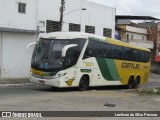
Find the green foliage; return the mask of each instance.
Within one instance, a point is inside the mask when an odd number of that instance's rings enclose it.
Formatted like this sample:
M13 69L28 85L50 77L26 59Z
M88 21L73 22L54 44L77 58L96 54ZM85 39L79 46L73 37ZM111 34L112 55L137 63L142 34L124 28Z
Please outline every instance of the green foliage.
M147 95L160 95L160 88L146 88L144 89L138 90L139 95L140 94Z

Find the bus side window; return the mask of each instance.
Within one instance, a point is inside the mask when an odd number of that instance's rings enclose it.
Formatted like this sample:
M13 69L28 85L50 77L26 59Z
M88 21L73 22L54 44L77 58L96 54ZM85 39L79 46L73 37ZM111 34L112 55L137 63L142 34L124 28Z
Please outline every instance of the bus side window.
M132 54L132 50L130 48L126 48L125 52L126 58L126 60L131 61L133 60L132 57L133 59Z
M143 53L143 51L139 51L140 56L139 59L140 57L140 62L144 62L145 61L145 57Z
M151 55L150 54L149 52L145 52L146 56L146 62L149 62L150 60Z
M111 59L114 59L116 54L115 53L115 45L111 45Z
M100 43L99 44L99 57L104 58L110 58L111 50L111 48L108 43L102 43L104 42Z
M126 60L132 61L133 59L133 57L132 50L129 48L122 47L121 50L121 56L122 54L121 59Z
M99 57L98 52L99 54L99 42L94 40L89 40L88 46L87 47L83 58L86 59L84 58L95 57Z
M72 48L68 49L68 50L66 54L65 61L65 67L69 67L75 65L78 59L77 57L78 53L77 51L76 53L76 48Z
M121 52L122 56L121 57L122 60L125 60L125 49L126 48L122 47Z
M99 51L100 51L99 44L99 42L94 40L92 40L91 43L91 45L92 57L101 57L101 55Z
M134 49L133 50L133 60L137 62L138 61L139 53L138 55L138 50Z
M77 63L78 59L83 48L86 41L85 39L77 39L77 41L72 40L71 39L70 44L78 44L78 46L76 47L74 47L74 53L73 53L75 58L74 59L75 63Z
M112 48L111 44L106 43L105 46L105 54L106 56L104 57L109 58L111 57L111 52Z
M83 56L84 59L88 58L92 56L92 52L91 45L89 42L88 45L84 54L84 58Z
M122 50L120 49L122 49L121 46L115 46L115 59L121 59Z

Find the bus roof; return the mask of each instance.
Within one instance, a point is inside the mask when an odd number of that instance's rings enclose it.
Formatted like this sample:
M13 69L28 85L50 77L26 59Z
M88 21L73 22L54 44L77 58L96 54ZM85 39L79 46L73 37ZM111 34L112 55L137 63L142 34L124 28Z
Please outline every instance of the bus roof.
M67 39L65 38L69 39L80 38L84 38L88 39L90 37L101 38L103 41L105 38L106 37L98 36L93 34L78 32L52 32L54 33L50 33L44 34L40 37L43 38L50 38L63 39Z
M114 39L101 36L88 33L76 32L55 32L51 33L43 34L43 35L39 37L44 38L48 38L63 39L69 39L82 38L86 39L91 38L97 39L97 40L108 43L117 45L131 48L138 49L150 52L150 50L145 48L140 47L131 45L127 43L117 40Z
M125 42L124 42L110 38L106 38L106 39L108 42L109 43L117 45L131 48L136 49L137 49L145 51L151 52L149 49L137 46L132 45Z

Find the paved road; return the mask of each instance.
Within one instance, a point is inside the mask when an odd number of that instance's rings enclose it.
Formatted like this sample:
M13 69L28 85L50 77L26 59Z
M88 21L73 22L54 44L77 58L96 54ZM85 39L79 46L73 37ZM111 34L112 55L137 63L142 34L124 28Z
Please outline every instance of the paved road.
M83 92L78 91L75 89L51 89L50 87L42 86L26 86L24 87L4 87L0 88L0 111L87 111L85 110L92 111L116 111L118 110L125 111L129 110L134 111L140 110L145 111L155 111L160 109L160 97L158 96L137 96L136 94L126 93L123 91L121 91L121 88L117 89L111 88L98 88L95 90L91 90ZM106 103L114 104L117 106L113 107L108 107L103 105Z
M126 93L127 89L124 89L126 88L122 86L116 87L103 87L91 88L91 89L87 91L81 92L76 89L51 89L51 88L47 86L37 85L39 86L32 85L34 86L22 86L4 87L0 87L0 111L118 111L129 111L159 111L160 109L160 96L141 96L131 93ZM148 87L152 85L156 86L159 85L159 75L156 75L152 74L151 77L151 82L144 86ZM105 103L114 104L117 106L113 107L104 106ZM155 119L157 118L147 118L148 120ZM101 118L102 120L106 120L106 118ZM115 118L111 118L111 120L117 119ZM142 120L146 120L147 119L141 118ZM123 117L122 120L126 120ZM79 118L82 119L86 119L84 118ZM93 118L89 118L87 119L91 119Z
M150 75L150 79L149 82L144 86L147 87L160 87L160 74L156 74L152 73Z

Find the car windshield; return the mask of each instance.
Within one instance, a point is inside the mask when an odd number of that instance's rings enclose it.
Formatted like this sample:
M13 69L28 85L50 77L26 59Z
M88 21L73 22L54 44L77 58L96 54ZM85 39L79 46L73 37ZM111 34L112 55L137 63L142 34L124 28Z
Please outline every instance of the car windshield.
M63 69L68 66L68 67L74 65L77 61L79 57L81 51L84 45L84 42L86 42L82 39L69 40L51 39L40 39L34 50L32 58L32 65L31 63L32 68L43 71L56 71L56 72ZM67 51L66 56L65 65L64 62L63 64L64 60L62 57L62 50L66 45L70 45L68 44L78 44L78 47L70 49Z

